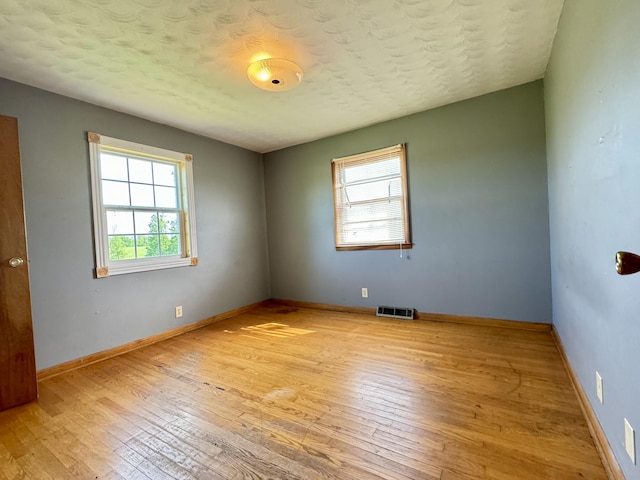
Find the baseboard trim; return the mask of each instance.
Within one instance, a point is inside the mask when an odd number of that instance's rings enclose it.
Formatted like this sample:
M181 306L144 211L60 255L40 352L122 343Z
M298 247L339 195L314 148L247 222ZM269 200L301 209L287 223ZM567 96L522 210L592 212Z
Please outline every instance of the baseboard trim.
M438 322L453 323L481 326L505 328L530 331L547 332L551 332L551 325L544 323L519 321L513 320L497 319L481 317L476 317L462 316L446 314L428 313L418 312L418 318L420 319Z
M376 308L347 306L319 303L298 301L282 299L271 299L270 304L296 308L304 308L339 312L363 314L376 314Z
M261 306L269 305L269 300L264 300L259 302L221 313L203 320L179 327L122 345L95 353L43 369L37 372L37 380L40 381L98 362L162 341L233 317L247 312Z
M555 328L551 332L552 337L563 362L565 368L570 378L578 398L581 409L585 418L591 435L594 440L595 445L608 477L611 480L625 480L625 477L615 458L612 450L604 432L598 420L585 392L582 387L569 361L565 350L561 340Z
M498 319L479 317L473 317L445 314L417 312L416 319L439 322L506 328L532 331L551 332L551 324ZM350 313L367 314L376 314L376 308L345 306L280 299L271 299L271 304L299 308L306 308Z

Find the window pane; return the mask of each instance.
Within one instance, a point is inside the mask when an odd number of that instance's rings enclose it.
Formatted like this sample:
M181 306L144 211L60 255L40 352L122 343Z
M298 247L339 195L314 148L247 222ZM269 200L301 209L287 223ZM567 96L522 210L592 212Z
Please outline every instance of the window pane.
M159 248L158 235L136 235L136 243L138 251L138 258L149 257L155 257L159 256Z
M173 187L165 187L155 186L156 204L157 207L168 208L177 208L177 189Z
M399 157L361 165L345 167L344 174L344 181L347 183L391 175L400 175L401 173Z
M153 165L154 183L157 185L176 186L176 166L169 164L154 162Z
M128 180L127 167L127 161L125 157L104 153L100 153L101 175L103 179L119 180L126 181Z
M153 185L132 184L134 183L130 184L131 194L131 201L133 206L151 207L155 206L154 203Z
M134 234L133 212L111 211L106 211L107 215L108 233L112 235L117 234Z
M390 222L371 222L360 224L344 225L344 238L347 243L386 243L399 242L403 241L402 234L402 220L398 219Z
M105 205L130 206L128 183L104 180L102 181L103 201Z
M116 260L135 259L135 249L133 236L113 235L108 235L109 251L109 260Z
M158 231L157 212L135 211L135 233L138 235L152 233L157 233Z
M129 178L131 182L151 184L153 183L152 170L152 162L144 160L129 158Z
M159 233L179 233L180 231L178 217L178 213L161 213L160 216Z
M351 202L356 202L393 197L401 194L401 185L400 178L395 178L395 179L366 183L345 187L347 197L346 201Z
M370 203L348 206L342 209L342 217L344 223L367 222L377 220L385 220L393 218L402 218L402 203L399 198L389 202L385 200L374 203Z
M160 234L160 250L162 256L176 255L180 254L179 235L171 234Z

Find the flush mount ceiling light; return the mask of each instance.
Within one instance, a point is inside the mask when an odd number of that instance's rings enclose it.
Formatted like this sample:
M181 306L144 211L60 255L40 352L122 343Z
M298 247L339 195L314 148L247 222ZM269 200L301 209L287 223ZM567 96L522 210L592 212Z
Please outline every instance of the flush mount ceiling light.
M303 71L298 65L291 61L281 58L266 58L254 62L250 64L247 70L247 75L253 84L262 89L270 91L286 91L294 88L301 83L303 76Z

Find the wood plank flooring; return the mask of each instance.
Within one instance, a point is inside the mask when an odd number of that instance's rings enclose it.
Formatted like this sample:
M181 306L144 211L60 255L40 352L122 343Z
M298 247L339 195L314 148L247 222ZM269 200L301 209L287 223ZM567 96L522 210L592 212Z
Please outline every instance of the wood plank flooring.
M0 413L0 479L260 479L301 480L324 479L357 480L583 479L598 480L606 477L568 377L549 333L443 323L386 319L372 316L268 305L214 325L40 382L39 401Z

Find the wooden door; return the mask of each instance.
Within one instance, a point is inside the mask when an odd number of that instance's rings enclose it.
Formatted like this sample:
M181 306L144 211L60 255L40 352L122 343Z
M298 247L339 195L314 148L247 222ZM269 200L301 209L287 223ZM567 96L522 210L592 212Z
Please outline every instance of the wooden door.
M0 411L8 408L35 400L37 396L37 389L29 281L22 186L17 119L0 115Z

